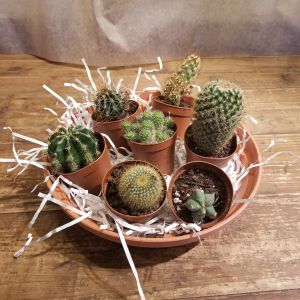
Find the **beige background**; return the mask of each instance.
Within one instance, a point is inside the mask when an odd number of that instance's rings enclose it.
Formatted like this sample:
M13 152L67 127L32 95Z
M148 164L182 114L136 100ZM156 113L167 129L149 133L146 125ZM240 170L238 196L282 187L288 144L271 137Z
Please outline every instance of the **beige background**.
M161 56L163 60L171 60L180 58L191 52L197 52L206 56L243 55L269 55L300 54L300 0L294 0L222 0L163 0L159 1L145 0L117 0L113 1L101 0L0 0L0 53L30 53L51 60L61 62L80 63L81 57L85 57L89 65L101 65L110 66L127 65L154 62L157 56Z

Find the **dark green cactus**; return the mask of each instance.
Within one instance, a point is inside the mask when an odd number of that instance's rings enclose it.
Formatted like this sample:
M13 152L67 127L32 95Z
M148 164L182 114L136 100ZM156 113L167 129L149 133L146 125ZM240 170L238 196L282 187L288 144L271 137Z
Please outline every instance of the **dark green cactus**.
M192 54L186 58L176 73L173 74L167 83L163 91L163 94L165 98L165 101L173 105L180 106L181 96L190 94L191 90L190 85L192 81L197 75L199 71L200 67L200 58L196 55Z
M156 169L149 165L137 163L128 167L121 173L117 187L118 192L120 197L124 204L132 210L145 211L153 211L159 208L160 204L163 199L165 191L165 187L164 180L162 176Z
M60 128L49 138L48 149L48 155L50 158L53 170L56 174L73 172L79 169L88 165L92 162L99 157L100 153L98 149L98 145L97 140L93 132L89 129L82 126L71 126L68 128Z
M242 90L236 85L228 81L219 80L217 81L212 81L205 86L198 95L195 106L196 120L193 121L192 126L192 137L200 152L205 155L210 156L217 156L220 151L225 147L228 142L233 136L234 132L238 125L244 114L244 108L245 102Z
M124 131L124 136L126 139L140 143L144 143L149 144L161 142L166 140L174 134L174 123L173 119L169 117L165 117L163 113L159 111L146 111L137 117L133 123L127 121L123 122L122 126Z
M97 95L95 101L95 108L93 116L94 120L101 122L105 122L119 120L123 119L126 115L129 107L129 100L128 93L119 91L113 89L103 88Z
M215 202L215 194L203 193L205 192L201 189L196 189L198 190L194 191L184 204L184 205L192 214L192 215L194 222L198 223L203 221L205 217L207 217L211 219L215 219L217 217L217 213L215 210L214 206L213 206Z

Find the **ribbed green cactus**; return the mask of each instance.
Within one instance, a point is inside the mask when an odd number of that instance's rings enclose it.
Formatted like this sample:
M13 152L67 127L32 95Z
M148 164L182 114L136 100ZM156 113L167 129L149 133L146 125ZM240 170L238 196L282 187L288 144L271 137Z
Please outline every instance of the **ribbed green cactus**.
M126 139L140 143L144 143L149 144L161 142L166 140L174 134L174 123L173 119L169 117L165 117L163 113L159 111L146 111L137 117L133 123L127 121L123 122L122 127L124 131L124 136Z
M209 156L217 156L234 134L234 132L244 114L245 99L242 91L238 86L228 81L219 80L217 81L212 81L205 86L198 95L195 106L196 120L193 121L192 126L192 136L195 143L202 154Z
M163 178L159 172L151 166L137 163L128 167L121 173L117 187L118 192L121 199L126 206L133 210L144 211L154 211L159 207L161 202L164 195L164 191L165 187L163 182Z
M81 168L86 166L92 162L99 157L100 153L98 149L98 145L97 140L94 134L91 130L86 128L82 126L71 126L68 128L60 128L49 138L48 149L48 155L50 158L53 170L56 174L73 172Z
M191 90L190 85L192 81L197 75L199 71L200 67L200 58L196 55L192 54L186 58L176 73L173 74L167 83L163 91L163 96L165 97L165 101L173 105L180 106L181 96L190 94Z
M129 103L128 94L124 92L117 91L113 89L103 88L97 95L95 101L95 108L93 116L94 120L101 122L103 122L119 120L125 117L129 107Z
M186 202L185 201L184 205L192 214L193 220L198 223L198 222L202 222L205 217L209 217L211 219L215 219L217 215L217 213L215 210L214 206L213 206L215 202L215 194L203 193L205 192L201 189L197 189L197 190L193 192Z

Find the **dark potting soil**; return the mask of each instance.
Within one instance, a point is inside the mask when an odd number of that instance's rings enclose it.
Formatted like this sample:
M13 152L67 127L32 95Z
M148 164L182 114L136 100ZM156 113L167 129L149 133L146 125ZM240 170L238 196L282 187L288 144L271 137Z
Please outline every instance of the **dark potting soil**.
M185 137L185 141L187 145L193 152L197 154L205 157L209 157L212 156L204 152L199 149L193 139L192 134L192 132L191 125L187 130ZM213 157L220 158L226 157L230 155L235 151L236 147L236 138L234 135L223 148L223 149L220 150L218 154Z
M153 212L153 210L142 210L144 211L138 210L133 210L129 207L125 205L121 199L117 189L117 186L120 175L124 170L124 168L129 167L125 165L121 165L115 169L108 180L107 192L106 196L107 200L111 206L113 208L117 211L123 214L128 215L135 216L144 215ZM157 209L161 206L164 200L164 197L162 196L159 202Z
M215 202L214 207L218 215L225 209L227 198L227 192L225 184L215 175L212 171L194 168L195 169L190 169L181 174L176 180L172 192L172 197L174 206L178 216L185 221L190 223L194 223L191 212L183 205L187 200L194 190L201 189L206 193L214 193L216 201ZM181 201L181 203L174 203L174 198L179 198ZM204 223L212 220L207 217L203 221Z
M166 96L158 96L158 98L160 101L172 106L177 106L175 105L170 104L166 98L164 97ZM185 108L192 108L190 107L192 106L187 103L183 101L181 101L178 107Z

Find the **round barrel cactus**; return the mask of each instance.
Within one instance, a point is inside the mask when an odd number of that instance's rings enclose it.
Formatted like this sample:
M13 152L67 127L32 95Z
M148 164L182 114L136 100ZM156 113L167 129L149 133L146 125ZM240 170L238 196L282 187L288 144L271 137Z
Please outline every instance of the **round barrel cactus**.
M241 89L236 85L228 81L220 80L210 82L205 86L203 87L196 100L195 110L196 118L192 124L192 136L194 141L201 153L208 156L216 156L226 145L233 136L234 132L243 116L245 109L245 98Z
M160 173L156 169L151 166L142 164L136 164L128 167L121 173L117 186L118 193L121 199L126 206L133 210L144 211L153 211L159 208L163 197L164 197L165 187L163 180L164 180Z
M197 75L199 71L200 67L200 57L196 55L192 54L187 57L179 68L177 72L173 74L167 83L163 91L163 94L165 98L165 101L173 105L180 106L181 96L190 94L191 90L190 85L192 81Z
M122 119L125 117L129 107L129 103L128 94L123 92L115 91L117 90L105 88L100 91L96 96L95 103L95 108L93 116L96 121L103 122L113 121Z
M68 173L73 172L88 165L100 156L100 153L98 149L98 143L96 138L93 132L89 129L82 126L71 126L68 128L60 128L49 138L48 149L48 155L50 158L53 170L56 174L63 173Z

